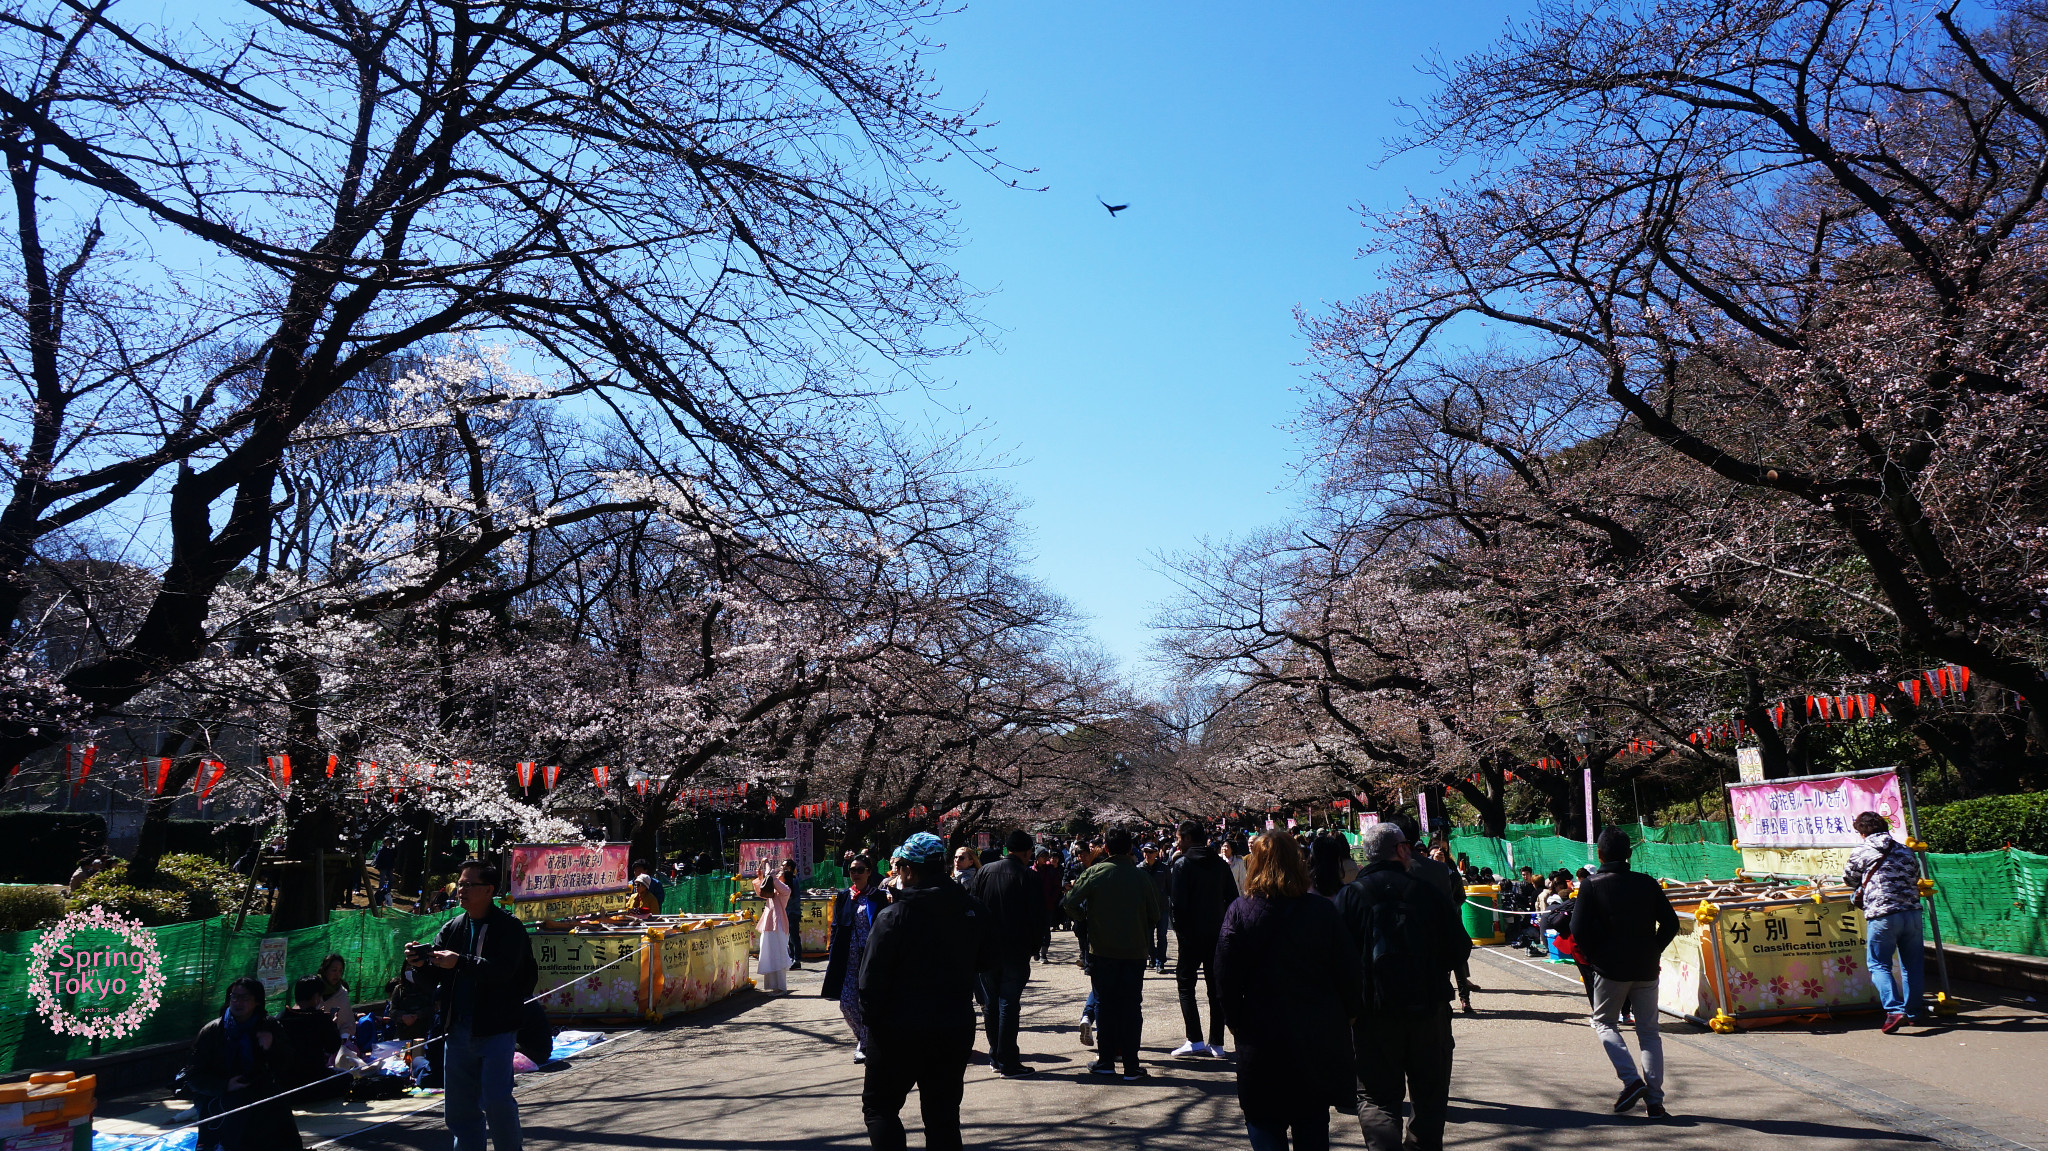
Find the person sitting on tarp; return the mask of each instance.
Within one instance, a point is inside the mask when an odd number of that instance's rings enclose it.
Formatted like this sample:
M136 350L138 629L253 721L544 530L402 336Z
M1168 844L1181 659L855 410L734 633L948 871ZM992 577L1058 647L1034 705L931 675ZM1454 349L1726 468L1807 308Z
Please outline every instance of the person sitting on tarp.
M321 1005L327 987L321 975L307 975L294 983L294 1006L281 1013L276 1019L289 1041L289 1058L278 1065L279 1089L304 1088L292 1096L293 1106L304 1107L308 1102L338 1097L346 1092L346 1079L333 1078L335 1057L342 1047L343 1040L332 1014Z
M203 1025L194 1041L183 1079L196 1098L202 1116L222 1116L198 1127L197 1151L275 1151L303 1146L288 1104L278 1096L281 1075L292 1061L290 1041L277 1021L264 1014L265 991L261 982L244 976L228 985L223 1014Z

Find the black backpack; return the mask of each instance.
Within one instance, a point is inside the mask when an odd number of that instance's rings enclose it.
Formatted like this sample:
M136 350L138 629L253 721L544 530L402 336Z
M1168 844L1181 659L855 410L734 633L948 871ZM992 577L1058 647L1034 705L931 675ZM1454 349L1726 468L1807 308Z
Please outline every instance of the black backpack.
M1365 997L1374 1012L1383 1015L1425 1015L1435 1010L1445 999L1447 966L1440 960L1421 911L1406 896L1415 881L1402 885L1390 881L1366 887L1374 895L1363 910L1370 941L1361 956Z

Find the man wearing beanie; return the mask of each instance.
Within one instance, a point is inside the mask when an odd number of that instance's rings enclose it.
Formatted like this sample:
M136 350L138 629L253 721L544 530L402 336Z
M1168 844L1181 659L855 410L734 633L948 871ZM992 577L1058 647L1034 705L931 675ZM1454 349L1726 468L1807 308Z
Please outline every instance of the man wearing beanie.
M1598 839L1599 868L1582 886L1572 917L1572 938L1580 958L1591 971L1592 1025L1624 1086L1612 1109L1622 1114L1644 1099L1651 1118L1667 1118L1662 1088L1663 1062L1657 1003L1659 964L1662 951L1680 930L1677 915L1656 879L1630 870L1631 843L1625 832L1609 827ZM1641 1056L1640 1071L1617 1024L1624 1005L1633 1012Z
M862 959L857 993L870 1032L861 1105L871 1147L884 1151L902 1151L907 1139L899 1114L912 1085L918 1089L927 1148L937 1151L962 1147L959 1111L975 1029L973 991L979 972L995 965L986 908L950 878L945 842L928 833L918 833L891 854L904 878L893 902L876 917Z

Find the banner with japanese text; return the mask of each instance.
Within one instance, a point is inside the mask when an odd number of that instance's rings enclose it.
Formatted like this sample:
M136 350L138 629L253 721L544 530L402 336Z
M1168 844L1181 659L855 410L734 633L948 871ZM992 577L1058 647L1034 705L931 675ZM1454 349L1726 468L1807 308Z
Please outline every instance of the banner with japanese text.
M648 957L646 951L622 962L613 962L643 947L645 936L636 930L601 934L536 932L531 934L534 956L539 968L539 989L554 989L540 1002L550 1018L617 1021L639 1020L648 1017L650 983L643 969Z
M1707 977L1717 983L1725 969L1727 1010L1733 1015L1835 1011L1877 1007L1877 998L1865 963L1866 929L1863 914L1846 901L1822 903L1804 903L1758 908L1724 908L1710 929L1721 950L1721 970L1707 969Z
M511 908L515 916L525 922L531 922L621 911L631 906L633 897L629 889L588 895L577 895L543 899L531 899L516 901Z
M760 839L738 840L736 846L739 865L739 875L749 879L757 878L763 865L773 869L779 867L783 861L797 859L797 841L793 838L778 839ZM799 874L808 874L802 870L799 863Z
M592 895L631 889L630 843L609 843L598 845L560 844L518 844L506 848L508 883L502 894L516 901Z
M1855 815L1872 810L1885 817L1896 828L1902 825L1904 808L1899 778L1894 771L1875 775L1795 782L1740 783L1728 786L1730 805L1735 824L1735 837L1741 848L1853 848L1862 841L1852 826Z

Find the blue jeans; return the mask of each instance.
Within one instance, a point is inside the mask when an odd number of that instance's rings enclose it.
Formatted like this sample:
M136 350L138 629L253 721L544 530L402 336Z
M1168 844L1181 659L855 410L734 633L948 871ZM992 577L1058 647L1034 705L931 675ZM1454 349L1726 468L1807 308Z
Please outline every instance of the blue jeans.
M1097 1052L1099 1062L1108 1063L1121 1061L1126 1071L1137 1068L1142 1026L1142 985L1145 960L1097 956L1091 957L1091 981L1099 1007Z
M1015 1066L1021 1063L1018 1040L1021 1017L1021 996L1028 979L1030 961L1027 956L1012 956L1001 959L997 968L979 974L980 983L987 1005L985 1019L991 1062L997 1066Z
M1920 910L1893 913L1868 921L1867 965L1884 1011L1888 1014L1920 1015L1924 980L1923 921ZM1902 988L1893 978L1892 959L1895 952L1904 975Z
M523 1151L517 1102L513 1094L513 1058L516 1034L512 1032L473 1038L466 1023L458 1023L448 1035L444 1060L444 1120L454 1139L455 1151L486 1151L486 1120L496 1151Z

